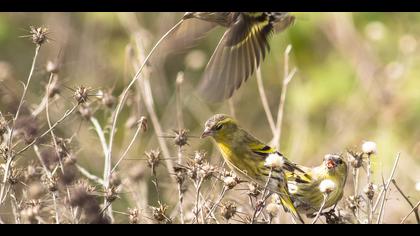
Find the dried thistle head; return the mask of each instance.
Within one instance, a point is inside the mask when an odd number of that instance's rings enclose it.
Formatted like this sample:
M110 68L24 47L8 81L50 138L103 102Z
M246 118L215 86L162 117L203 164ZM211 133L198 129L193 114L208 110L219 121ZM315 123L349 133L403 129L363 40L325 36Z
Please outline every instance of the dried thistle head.
M363 190L366 195L370 201L371 200L372 200L374 196L376 191L377 191L377 185L373 184L374 183L370 183L363 189L365 190Z
M79 172L76 166L70 162L64 162L63 165L64 172L59 172L59 179L61 184L66 185L64 186L70 185L75 181L77 180L79 173Z
M44 195L45 191L45 189L43 185L39 182L34 182L28 185L27 191L29 199L39 199Z
M8 128L8 123L7 121L1 113L0 111L0 136L1 136L7 132Z
M347 153L347 157L348 161L353 168L356 169L362 167L363 163L363 153L361 152L357 152L350 150L348 150Z
M58 186L57 184L58 178L55 176L50 177L52 178L47 178L47 179L46 183L45 183L47 187L50 192L54 192L58 190Z
M2 157L6 162L9 156L9 149L7 144L6 143L2 143L1 145L0 143L0 157Z
M248 195L252 197L257 197L261 192L261 190L258 184L254 182L250 182L249 184L248 182Z
M137 121L137 125L140 127L140 131L145 132L147 131L148 127L148 121L146 117L145 116L141 116L141 118Z
M71 206L77 206L81 207L85 205L86 201L87 203L88 201L91 196L90 186L85 182L80 182L76 184L74 188L70 189L70 197L69 202Z
M137 116L133 115L131 116L130 116L126 122L125 127L129 129L140 128L140 131L144 133L145 132L148 130L148 121L146 117L145 116L141 116L140 119L137 119Z
M10 167L10 173L7 179L10 185L14 185L20 182L22 177L22 169L12 167L11 169Z
M208 163L206 162L199 166L197 173L200 178L204 179L208 179L212 174L216 172L216 168Z
M115 201L118 197L118 190L116 186L112 186L107 189L106 190L105 195L105 199L108 201L106 202L111 202Z
M180 147L181 147L188 144L188 134L189 130L185 129L180 129L182 130L173 130L174 134L174 144Z
M353 196L349 196L346 200L346 205L348 208L349 209L354 212L355 211L360 207L361 200L361 196L359 195L355 196L351 195Z
M152 169L157 167L160 162L161 158L161 153L159 149L155 149L157 150L152 150L148 152L145 153L147 159L147 163L148 167L152 168Z
M82 104L87 102L89 94L90 89L81 85L76 88L76 89L73 96L74 96L74 98L77 102L78 104Z
M233 189L236 185L240 183L242 181L232 172L225 172L223 178L224 186L228 189Z
M237 207L235 203L233 202L227 201L229 202L223 203L221 205L220 212L223 217L227 220L231 219L237 212Z
M18 137L24 139L26 144L28 144L34 141L38 134L39 129L38 124L37 118L31 115L24 115L19 117L16 121L15 126L15 131L17 132L13 133Z
M204 161L206 153L204 152L196 151L195 153L192 161L187 162L187 168L186 166L188 176L193 180L197 180L201 179L203 180L209 178L212 174L217 172L217 168Z
M129 224L138 224L140 220L140 213L138 209L136 208L132 208L134 209L128 209L129 220Z
M56 139L57 148L56 152L57 151L61 159L62 159L68 156L70 152L68 146L70 142L69 139L66 139L58 137ZM54 146L54 143L53 144Z
M43 149L40 153L41 159L45 166L51 171L59 164L59 158L56 152L53 148L45 148L47 149Z
M59 72L60 68L59 64L50 60L48 60L45 68L48 73L57 74Z
M328 224L343 224L345 223L345 219L341 214L342 211L334 209L329 210L331 211L324 212L321 214L325 217L327 225Z
M27 206L20 211L20 215L24 223L34 224L38 223L38 219L39 215L41 212L41 206L40 202L34 201L32 201L28 203Z
M92 118L93 112L91 106L88 104L82 104L79 108L78 112L81 116L82 118L86 120L90 120L91 116Z
M152 209L152 214L154 219L160 223L164 223L167 224L172 222L172 221L168 216L167 218L166 212L168 208L168 206L159 202L159 206L157 207L151 207Z
M40 171L37 170L37 166L35 164L31 163L29 164L28 164L23 173L25 182L28 183L35 181L40 179L42 175Z
M116 97L112 95L112 91L110 90L104 91L100 90L98 93L98 96L99 98L100 96L102 105L103 105L108 108L113 108L117 101Z
M202 151L196 151L194 154L194 158L193 158L196 164L200 165L202 164L206 157L206 152Z
M179 167L175 166L174 169L175 174L175 178L177 182L178 183L182 185L185 181L187 174L187 170L183 167Z
M30 26L30 31L33 43L39 46L45 43L46 42L48 42L48 38L47 36L49 33L48 29L44 27L38 27Z

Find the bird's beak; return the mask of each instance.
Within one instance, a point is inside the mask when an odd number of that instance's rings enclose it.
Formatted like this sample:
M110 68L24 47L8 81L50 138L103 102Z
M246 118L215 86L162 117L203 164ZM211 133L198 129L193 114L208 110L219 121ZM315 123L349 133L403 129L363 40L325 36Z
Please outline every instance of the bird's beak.
M331 169L336 167L336 163L332 160L331 159L327 161L326 165L328 169Z
M202 134L200 138L202 138L202 139L206 137L211 136L213 133L209 127L206 127Z

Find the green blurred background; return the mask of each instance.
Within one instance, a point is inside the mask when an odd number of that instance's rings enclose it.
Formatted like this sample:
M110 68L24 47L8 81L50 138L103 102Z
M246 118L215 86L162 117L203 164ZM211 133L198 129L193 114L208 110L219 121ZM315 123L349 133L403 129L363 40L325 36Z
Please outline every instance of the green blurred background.
M305 165L318 165L326 153L345 153L347 148L358 150L363 142L369 140L378 143L378 154L374 157L375 181L380 184L382 175L387 179L397 153L401 153L401 160L395 176L401 188L416 201L420 200L420 185L415 183L420 182L420 72L419 67L420 13L293 13L297 19L294 26L282 33L272 37L270 53L262 65L262 76L271 111L276 115L282 87L284 52L288 44L293 45L290 57L290 68L296 67L298 71L288 87L280 146L281 152L292 160ZM139 41L147 53L155 42L182 17L182 13L0 13L0 80L8 89L2 89L0 108L3 112L7 111L8 97L21 94L21 88L17 82L27 78L35 46L26 38L19 37L28 34L29 26L44 26L49 28L51 41L42 48L28 98L29 104L37 104L41 101L48 78L44 66L48 60L58 60L62 66L59 76L64 86L73 88L77 85L86 85L95 91L113 89L113 95L119 95L133 75L128 53ZM215 113L230 113L228 103L208 104L196 97L193 91L200 78L205 65L223 32L219 27L191 49L168 58L158 71L152 71L150 78L155 106L164 131L169 133L176 127L175 110L175 79L178 71L186 73L183 88L183 110L185 127L191 131L191 135L199 136L206 119ZM255 78L250 78L233 97L236 117L243 126L261 139L268 142L272 136L259 96ZM103 158L99 143L89 123L76 116L65 123L57 132L66 137L77 134L72 145L78 157L78 162L91 172L102 176ZM411 209L393 189L390 198L390 207L385 216L385 222L398 221ZM158 147L157 138L150 123L150 129L140 140L130 154L130 158L143 158L144 151ZM124 128L124 124L132 113L129 109L123 109L116 142L116 153L126 146L133 132ZM185 152L190 154L199 149L207 150L216 163L221 160L209 141L191 138ZM55 120L71 105L72 90L62 87L62 99L53 106ZM104 125L111 112L99 109L95 115ZM120 168L122 176L131 165L144 162L132 160L124 162ZM117 209L124 209L128 206L124 199L115 203ZM176 147L168 140L172 154L176 156ZM141 107L138 115L148 116L146 109Z

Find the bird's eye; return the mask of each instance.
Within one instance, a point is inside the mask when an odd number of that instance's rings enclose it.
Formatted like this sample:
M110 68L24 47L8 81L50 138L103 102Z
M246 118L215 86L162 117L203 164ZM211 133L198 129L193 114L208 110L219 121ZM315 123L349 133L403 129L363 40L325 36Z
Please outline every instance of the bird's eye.
M220 130L223 126L223 124L218 124L220 125L215 126L215 130Z
M342 164L342 160L341 159L337 159L336 163L337 161L337 164Z

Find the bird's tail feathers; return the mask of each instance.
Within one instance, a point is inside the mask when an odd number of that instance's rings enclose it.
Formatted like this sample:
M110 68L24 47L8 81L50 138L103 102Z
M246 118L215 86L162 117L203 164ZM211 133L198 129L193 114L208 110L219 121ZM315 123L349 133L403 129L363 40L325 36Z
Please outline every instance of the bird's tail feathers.
M281 204L282 204L285 210L291 214L295 221L302 223L304 223L304 222L294 205L292 200L291 199L287 190L284 189L279 192L281 192L280 197Z

